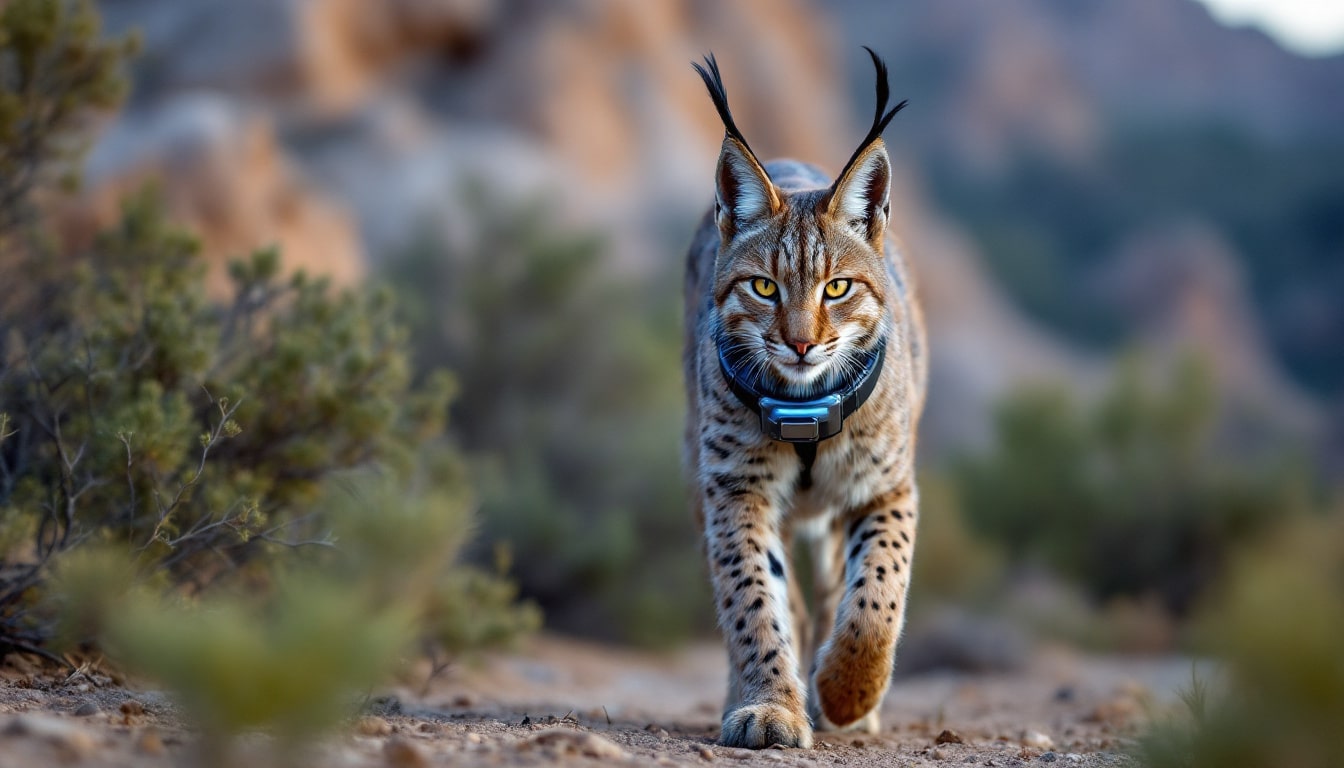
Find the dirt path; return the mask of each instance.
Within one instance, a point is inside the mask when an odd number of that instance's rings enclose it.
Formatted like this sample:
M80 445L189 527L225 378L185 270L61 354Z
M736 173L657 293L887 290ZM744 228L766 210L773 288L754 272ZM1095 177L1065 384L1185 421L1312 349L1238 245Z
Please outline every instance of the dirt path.
M818 734L815 749L736 750L715 746L726 670L721 649L708 643L667 655L647 654L546 637L534 641L521 654L492 658L477 668L450 670L425 687L396 689L376 700L346 734L330 737L307 761L315 766L366 766L685 765L910 766L957 764L1005 766L1127 766L1117 751L1141 718L1148 702L1166 700L1189 674L1188 661L1086 657L1055 650L1037 653L1027 668L1017 673L990 675L934 674L897 680L884 705L881 735ZM28 668L9 664L0 683L0 768L53 765L110 766L167 766L193 763L190 738L169 698L157 692L129 690L94 672L66 678ZM246 756L265 742L261 736L243 740L244 764L261 765Z

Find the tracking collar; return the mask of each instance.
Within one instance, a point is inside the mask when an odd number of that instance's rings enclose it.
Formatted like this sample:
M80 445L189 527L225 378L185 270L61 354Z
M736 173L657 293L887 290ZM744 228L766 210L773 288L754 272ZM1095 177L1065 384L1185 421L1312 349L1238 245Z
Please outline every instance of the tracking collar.
M731 390L741 403L759 416L762 430L773 440L795 444L799 449L804 444L814 444L839 434L842 430L844 420L855 412L865 402L875 389L880 376L885 355L886 342L885 338L870 352L865 365L853 382L839 390L816 398L802 400L781 398L763 394L757 390L731 366L720 347L717 351L721 371Z

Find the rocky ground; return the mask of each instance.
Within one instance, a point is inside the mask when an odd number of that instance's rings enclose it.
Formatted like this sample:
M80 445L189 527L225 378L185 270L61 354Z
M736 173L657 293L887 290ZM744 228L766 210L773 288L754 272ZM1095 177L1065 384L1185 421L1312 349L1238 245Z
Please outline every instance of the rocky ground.
M997 766L1129 766L1121 751L1151 706L1168 700L1189 673L1189 661L1090 657L1057 650L1039 651L1022 671L996 674L932 673L897 680L883 708L884 731L877 735L819 734L814 749L739 750L716 746L725 667L720 649L708 643L670 654L645 654L543 636L517 654L490 658L478 667L447 670L424 684L395 688L371 700L360 717L296 762L317 766L367 766L682 765L915 766L953 764ZM6 662L0 677L0 768L54 765L101 766L198 765L195 740L169 696L130 685L90 666L71 674L18 659ZM255 734L238 744L240 763L256 767L266 764L267 737Z

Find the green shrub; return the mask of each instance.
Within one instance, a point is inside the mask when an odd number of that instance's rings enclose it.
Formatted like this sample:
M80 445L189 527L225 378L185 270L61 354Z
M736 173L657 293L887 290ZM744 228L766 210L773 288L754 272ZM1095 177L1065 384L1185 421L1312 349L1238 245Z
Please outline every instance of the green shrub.
M115 106L124 94L125 86L118 67L136 47L134 39L107 41L100 39L99 19L88 0L12 0L0 6L0 254L17 228L32 221L35 212L29 195L35 187L54 181L66 181L73 177L73 162L81 156L79 130L91 111Z
M995 414L996 439L988 451L961 460L953 470L967 519L978 534L1006 545L1011 558L1037 561L1082 584L1098 599L1157 594L1173 612L1183 612L1217 574L1231 548L1268 530L1272 524L1313 507L1306 473L1290 461L1254 463L1219 450L1215 433L1214 394L1203 368L1192 362L1181 367L1164 389L1145 382L1143 367L1133 358L1121 370L1111 388L1095 405L1080 406L1061 388L1028 389L1005 401Z
M3 319L8 330L0 359L0 411L8 413L7 439L0 447L0 506L10 538L33 531L27 550L11 551L0 584L0 636L17 647L39 645L48 632L49 618L34 611L28 590L40 582L50 559L87 541L116 542L134 552L145 571L164 569L175 580L200 588L257 556L292 547L306 535L305 522L324 479L342 469L378 462L408 468L413 454L441 429L448 384L440 375L412 388L401 329L393 322L391 300L385 293L331 293L324 283L301 276L280 280L278 254L265 250L234 266L235 299L224 309L207 303L193 239L167 225L152 194L129 201L120 224L68 273L47 278L45 308Z
M266 563L265 588L235 582L195 598L153 587L144 569L121 547L82 548L57 560L53 590L68 628L73 620L78 638L93 633L108 656L124 668L167 684L180 699L193 723L200 729L202 758L217 765L229 764L230 738L244 730L263 729L270 733L281 757L357 709L359 697L385 678L420 637L432 584L455 569L449 567L466 529L466 506L459 494L406 477L368 471L335 477L321 499L332 544L305 558L272 558Z
M679 453L684 409L680 367L679 282L662 273L643 277L618 270L599 239L558 226L542 201L526 205L502 204L478 186L464 190L472 227L450 245L430 239L391 263L387 274L397 288L412 328L418 368L450 367L461 385L452 409L451 432L468 453L481 494L482 545L477 557L488 558L497 543L508 547L523 592L541 603L553 627L605 637L665 644L709 623L709 603L692 523L685 504Z
M1222 662L1216 687L1195 680L1184 696L1187 710L1183 718L1160 720L1139 743L1135 756L1150 768L1270 768L1274 766L1321 768L1338 765L1344 749L1344 655L1339 651L1344 632L1344 513L1332 518L1301 521L1240 551L1226 583L1200 612L1199 625L1203 647Z

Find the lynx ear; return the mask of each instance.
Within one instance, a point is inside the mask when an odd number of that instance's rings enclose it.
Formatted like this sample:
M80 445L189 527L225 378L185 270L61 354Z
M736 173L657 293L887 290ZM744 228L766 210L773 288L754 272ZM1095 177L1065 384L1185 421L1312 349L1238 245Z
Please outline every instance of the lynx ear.
M888 219L891 172L890 162L883 142L879 139L868 146L851 164L843 176L835 183L828 206L828 212L832 217L845 223L868 241L880 241L885 231Z
M881 135L892 119L909 102L903 101L887 111L890 94L887 66L876 53L865 46L873 62L876 72L876 107L869 132L852 155L831 189L827 212L850 225L859 234L871 242L880 240L884 233L889 214L889 191L891 176L891 166Z
M722 232L729 233L739 230L776 212L781 205L780 196L765 171L746 147L735 139L730 137L724 140L716 172L716 218Z
M716 219L725 239L734 232L779 210L782 204L780 195L736 124L728 105L726 91L715 57L711 54L705 58L705 66L692 63L704 82L724 126L726 133L716 171Z

